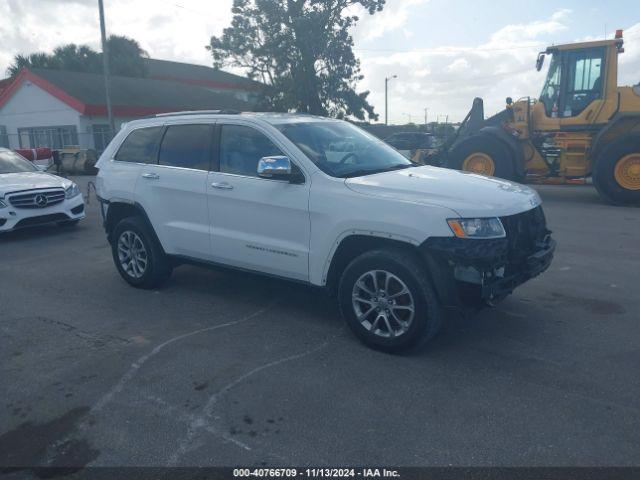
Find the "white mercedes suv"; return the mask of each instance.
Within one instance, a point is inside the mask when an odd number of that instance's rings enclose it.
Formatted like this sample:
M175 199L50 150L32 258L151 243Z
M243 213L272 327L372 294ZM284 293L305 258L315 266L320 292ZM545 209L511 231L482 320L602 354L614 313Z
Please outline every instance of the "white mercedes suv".
M84 201L78 186L70 180L47 173L42 172L30 162L15 152L4 148L0 148L0 233L20 228L51 223L70 226L75 225L85 217Z
M98 161L97 191L115 265L122 277L134 287L155 288L167 279L174 267L184 262L241 269L324 287L337 298L342 314L355 334L369 346L394 352L420 344L433 337L441 327L445 309L494 303L512 292L515 287L548 268L555 250L536 191L527 187L498 179L428 166L417 166L383 142L347 122L304 115L218 112L181 112L130 122L118 133Z

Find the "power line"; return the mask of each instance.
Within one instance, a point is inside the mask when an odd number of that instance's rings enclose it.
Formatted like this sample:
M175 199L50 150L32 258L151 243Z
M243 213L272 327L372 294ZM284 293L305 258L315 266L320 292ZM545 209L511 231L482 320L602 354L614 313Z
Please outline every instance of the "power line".
M439 53L443 54L450 53L464 53L502 51L538 48L548 44L543 43L542 43L525 46L498 48L491 48L489 47L485 48L463 47L436 47L428 49L385 49L365 48L353 47L354 51L388 52L407 53Z
M198 10L196 10L190 7L187 7L183 5L169 1L170 0L161 0L163 3L169 6L175 7L188 12L196 14L199 16L207 16L211 15L211 12L205 12Z

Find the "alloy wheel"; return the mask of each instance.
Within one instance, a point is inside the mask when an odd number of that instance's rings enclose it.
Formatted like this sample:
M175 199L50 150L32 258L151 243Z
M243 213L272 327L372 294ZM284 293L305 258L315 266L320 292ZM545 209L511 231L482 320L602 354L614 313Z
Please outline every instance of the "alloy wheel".
M406 284L397 276L385 270L371 270L360 276L353 286L352 295L352 305L357 319L366 330L378 336L388 338L398 337L406 332L413 321L415 313L415 303L412 295Z
M117 247L118 259L123 270L130 276L137 279L142 277L147 269L148 261L148 256L147 251L141 238L137 233L129 230L122 232L118 240Z

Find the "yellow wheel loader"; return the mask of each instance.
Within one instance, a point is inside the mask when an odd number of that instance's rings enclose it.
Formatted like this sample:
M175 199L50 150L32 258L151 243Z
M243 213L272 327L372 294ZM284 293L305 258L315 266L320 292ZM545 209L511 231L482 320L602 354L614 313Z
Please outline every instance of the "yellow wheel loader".
M505 110L485 120L482 99L476 98L471 109L440 161L450 168L521 181L540 183L569 184L584 183L590 175L598 191L606 200L619 204L640 204L640 84L633 87L621 87L617 86L618 56L623 50L622 30L617 30L615 39L553 46L539 53L536 65L538 72L542 67L546 56L552 56L546 80L539 99L525 98L514 102L508 97Z

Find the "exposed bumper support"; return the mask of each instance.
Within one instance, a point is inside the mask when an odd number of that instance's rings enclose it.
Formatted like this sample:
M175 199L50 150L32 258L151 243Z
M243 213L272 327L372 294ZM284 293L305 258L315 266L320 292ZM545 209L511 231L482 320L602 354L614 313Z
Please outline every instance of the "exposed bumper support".
M538 250L524 259L521 264L512 265L511 271L509 275L502 278L495 278L482 284L481 297L486 300L497 298L510 294L516 287L537 276L546 270L551 263L555 249L555 241L549 237L545 243L538 244Z
M536 243L529 252L510 252L507 239L493 239L489 240L463 239L452 237L440 237L430 238L422 244L421 250L437 285L439 295L445 306L456 307L469 303L469 293L471 289L476 300L487 302L504 297L510 293L518 286L544 272L549 266L552 260L556 244L549 234L541 241Z

